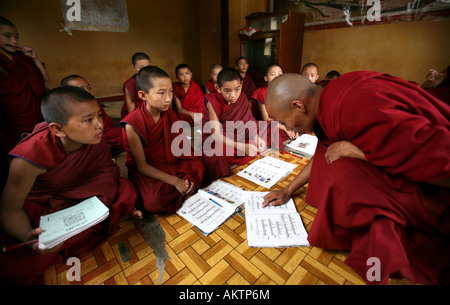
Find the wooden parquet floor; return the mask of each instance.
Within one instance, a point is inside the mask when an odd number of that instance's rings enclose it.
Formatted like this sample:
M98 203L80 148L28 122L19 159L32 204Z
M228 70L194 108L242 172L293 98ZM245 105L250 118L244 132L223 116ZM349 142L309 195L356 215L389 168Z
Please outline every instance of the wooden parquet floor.
M249 248L246 239L246 227L244 218L237 214L225 222L222 226L207 237L177 214L158 214L157 217L166 235L165 247L170 258L166 262L161 284L166 285L317 285L325 284L338 285L365 284L363 280L348 266L344 262L348 252L326 250L314 247L284 248ZM118 232L113 235L102 245L80 259L81 263L81 281L68 281L66 275L70 266L61 264L46 270L46 284L59 285L159 285L160 274L156 264L156 254L146 242L141 228L135 220L130 218L122 221ZM316 212L315 208L305 203L306 186L295 193L293 199L308 232L313 222ZM279 159L299 165L293 172L271 189L280 189L289 183L308 161L284 152ZM235 167L231 176L221 179L247 190L258 191L268 190L235 175L246 166ZM126 262L122 262L117 245L122 241L131 249L130 259ZM404 284L404 281L391 282L391 284Z

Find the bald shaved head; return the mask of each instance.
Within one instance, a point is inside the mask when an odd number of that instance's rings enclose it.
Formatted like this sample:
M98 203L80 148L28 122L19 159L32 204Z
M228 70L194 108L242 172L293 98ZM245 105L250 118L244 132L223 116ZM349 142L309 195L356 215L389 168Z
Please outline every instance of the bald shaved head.
M292 73L286 73L276 78L270 83L268 88L265 102L266 106L272 108L276 111L284 112L286 111L290 111L290 107L291 101L302 99L311 96L314 92L317 86L312 83L309 79L298 74Z
M310 132L312 128L311 124L316 121L319 98L322 88L314 84L307 78L295 73L286 73L277 77L269 84L266 97L265 104L269 115L272 119L277 120L288 127L301 132ZM308 126L294 126L297 125L304 125L308 123Z

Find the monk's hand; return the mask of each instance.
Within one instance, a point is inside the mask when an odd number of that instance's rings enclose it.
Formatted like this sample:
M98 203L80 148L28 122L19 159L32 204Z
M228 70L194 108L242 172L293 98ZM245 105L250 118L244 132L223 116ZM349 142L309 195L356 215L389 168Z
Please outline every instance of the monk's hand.
M195 187L194 183L186 179L185 182L186 190L186 194L188 195L192 194L195 190L196 187Z
M257 135L256 141L257 145L258 151L260 151L264 150L267 146L266 142L261 138Z
M436 80L438 78L444 75L442 74L444 73L441 73L434 69L430 69L429 72L426 77L427 80L432 82Z
M290 139L296 139L298 137L298 133L291 129L289 130L287 130L286 133Z
M333 143L329 146L325 154L325 158L328 164L332 164L335 161L342 157L346 157L359 159L367 161L364 154L362 150L349 141L341 141Z
M52 248L43 250L39 249L38 244L38 242L31 244L31 247L34 251L39 253L42 254L46 254L57 251L63 244L64 243L61 243ZM38 239L39 235L42 233L42 229L40 228L35 228L28 233L27 239L31 241L31 240Z
M244 147L245 147L245 154L249 156L256 156L258 151L258 147L255 145L250 143L246 143Z
M284 190L280 190L272 191L268 194L264 196L264 201L262 205L263 208L267 206L276 206L284 204L290 199L290 194L286 191L283 189Z
M185 180L178 178L174 185L179 192L184 196L186 195L186 193L187 189Z
M34 60L38 58L36 51L30 47L24 46L21 49L22 53L27 56Z

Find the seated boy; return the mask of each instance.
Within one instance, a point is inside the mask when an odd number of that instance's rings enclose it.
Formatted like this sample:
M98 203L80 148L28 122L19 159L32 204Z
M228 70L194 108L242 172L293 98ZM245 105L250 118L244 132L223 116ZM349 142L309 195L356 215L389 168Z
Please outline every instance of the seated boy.
M124 96L125 101L121 111L121 118L123 118L129 113L139 107L144 102L139 98L136 87L136 74L144 67L149 66L152 64L150 59L148 55L139 51L132 56L132 70L136 73L126 81L123 86Z
M137 85L140 97L146 101L137 110L125 117L121 123L125 149L127 150L127 165L129 169L129 178L137 187L141 195L142 203L145 210L151 213L166 212L174 212L180 208L185 196L193 193L197 187L201 186L206 171L201 157L183 155L176 157L172 148L172 141L181 135L178 133L171 133L171 126L180 119L170 107L173 98L172 87L172 81L166 72L155 66L151 66L142 69L137 76ZM189 150L193 149L188 142ZM210 176L214 179L219 176Z
M302 68L300 74L305 77L309 79L310 79L311 82L316 83L319 78L319 69L317 65L313 63L306 63Z
M120 176L126 178L127 178L127 168L125 164L125 157L126 153L124 149L123 144L122 136L120 127L115 127L112 119L108 115L101 105L99 104L100 109L103 122L103 137L107 143L110 147L111 152L116 163L120 169ZM73 86L82 88L87 91L94 96L94 94L90 84L86 79L78 75L71 75L64 78L61 82L61 86Z
M206 101L203 131L204 142L203 149L206 150L210 145L213 151L206 154L222 154L229 165L235 164L238 165L246 164L255 157L257 152L267 147L265 139L266 137L270 146L270 134L267 129L259 129L258 121L253 117L249 103L245 94L242 94L242 80L238 71L232 68L225 68L218 74L218 93L208 94L205 97ZM220 145L211 145L216 143ZM208 123L209 127L205 124Z
M120 219L130 213L138 218L142 217L142 213L134 209L137 198L136 188L127 180L119 177L119 170L113 161L106 142L102 140L103 128L100 109L94 97L86 91L80 88L70 86L57 88L51 91L44 97L41 109L45 122L39 123L31 134L19 143L10 153L12 159L8 179L0 203L1 245L8 246L37 239L41 231L39 225L40 217L69 207L95 195L109 208L110 215L108 219L52 248L44 251L39 250L37 243L4 253L0 257L1 281L28 283L41 280L46 269L73 256L79 256L104 242L110 234L117 231Z
M248 65L248 60L244 57L240 57L235 61L236 68L240 74L242 79L242 90L246 95L248 100L250 100L253 93L257 88L257 87L252 77L248 72L249 64Z
M176 109L180 119L184 120L192 125L197 117L200 123L204 107L204 94L199 85L192 80L192 72L189 66L185 64L181 64L176 67L175 72L178 82L173 83L173 91Z
M209 72L210 78L205 84L205 88L206 94L215 93L217 92L216 86L217 84L217 79L218 73L224 68L219 64L213 64L210 69L210 74Z
M273 121L269 116L267 112L265 104L265 100L269 83L278 76L282 75L283 73L281 66L275 63L269 65L266 69L264 79L267 83L267 85L263 87L259 88L253 93L252 98L252 112L255 118L261 117L260 118L265 121ZM285 143L284 142L290 139L294 139L298 137L298 133L292 130L287 130L283 124L277 124L281 132L280 133L281 142Z

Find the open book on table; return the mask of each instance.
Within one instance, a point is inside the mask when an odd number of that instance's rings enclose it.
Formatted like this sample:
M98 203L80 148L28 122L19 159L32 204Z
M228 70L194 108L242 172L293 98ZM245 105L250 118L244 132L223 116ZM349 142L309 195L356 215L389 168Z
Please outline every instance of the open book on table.
M182 206L176 213L181 216L195 226L206 235L209 234L215 230L224 222L235 213L241 209L241 205L245 202L245 191L238 187L226 182L218 180L204 188L198 190L197 194L190 197L184 202Z
M79 233L99 223L108 217L109 213L109 209L95 196L83 201L73 206L57 212L40 217L40 225L42 232L39 236L39 249L43 250L51 248Z
M295 205L292 198L285 204L277 206L272 206L262 207L263 197L269 192L248 192L245 207L245 216L248 247L291 247L310 246L307 239L308 235L305 229L300 216L296 209Z
M311 159L314 156L318 141L318 139L316 136L308 134L302 134L302 135L291 141L285 145L285 149L290 152L307 159Z
M297 165L268 156L266 156L257 160L239 172L237 175L257 184L269 189L293 171L297 166Z

